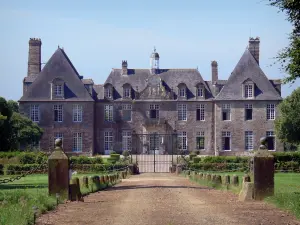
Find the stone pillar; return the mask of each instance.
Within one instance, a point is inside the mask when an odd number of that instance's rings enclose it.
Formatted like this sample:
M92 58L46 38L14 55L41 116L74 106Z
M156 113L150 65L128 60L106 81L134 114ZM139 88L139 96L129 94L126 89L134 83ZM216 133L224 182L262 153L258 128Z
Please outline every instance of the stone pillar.
M48 160L48 185L49 195L53 195L55 196L58 192L62 200L69 199L69 160L65 153L63 152L62 147L62 140L60 139L56 139L55 142L55 149L50 156Z
M253 158L253 171L254 193L254 199L257 200L261 200L268 196L270 196L274 195L274 156L267 151L269 150L266 150L266 145L267 139L264 137L260 139L261 145L259 151L256 152Z

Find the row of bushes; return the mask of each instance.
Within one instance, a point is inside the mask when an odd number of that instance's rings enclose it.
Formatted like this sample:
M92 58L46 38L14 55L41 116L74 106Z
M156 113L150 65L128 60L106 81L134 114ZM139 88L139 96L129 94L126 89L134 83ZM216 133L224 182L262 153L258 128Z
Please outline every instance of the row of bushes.
M4 165L0 164L0 174L10 175L14 175L23 174L29 171L31 171L37 168L39 169L34 173L47 173L47 168L45 167L40 168L40 164L8 164ZM118 170L128 166L124 163L116 162L118 163L112 164L75 164L72 166L72 170L79 172L103 172L107 171Z
M249 164L247 163L205 163L199 162L201 163L192 163L189 167L194 170L211 171L236 171L245 172L249 170Z
M48 159L48 155L46 153L42 152L0 152L0 163L5 164L33 164L37 163L38 164L42 164L46 163Z

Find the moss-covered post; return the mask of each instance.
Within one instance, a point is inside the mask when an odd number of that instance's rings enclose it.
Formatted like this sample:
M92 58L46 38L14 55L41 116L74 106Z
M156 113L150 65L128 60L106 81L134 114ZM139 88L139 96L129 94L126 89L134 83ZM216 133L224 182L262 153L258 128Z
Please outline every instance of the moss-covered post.
M261 138L261 145L259 151L256 152L253 158L253 166L254 188L254 199L257 200L261 200L268 196L270 196L274 195L274 156L267 151L269 150L266 150L266 145L267 139L265 138Z
M48 159L48 185L49 195L55 196L57 192L60 196L61 200L69 199L69 160L66 154L63 152L62 147L62 140L60 139L56 139L55 142L55 149L52 153Z

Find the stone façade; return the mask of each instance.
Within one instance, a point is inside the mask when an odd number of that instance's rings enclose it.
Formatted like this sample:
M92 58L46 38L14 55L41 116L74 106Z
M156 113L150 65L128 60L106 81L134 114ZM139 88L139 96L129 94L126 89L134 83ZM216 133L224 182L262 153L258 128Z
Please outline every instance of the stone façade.
M82 133L82 152L73 154L104 154L104 132L113 131L113 143L122 143L122 132L127 130L138 134L155 132L162 133L171 133L175 130L179 132L185 131L187 138L187 151L196 150L196 133L203 130L205 138L204 149L199 152L203 155L238 155L246 153L244 131L253 131L253 148L258 149L260 137L266 136L266 131L274 131L274 120L266 120L266 105L271 103L276 105L282 100L280 96L281 84L279 80L268 80L259 67L259 39L250 38L249 47L244 53L228 80L218 80L218 71L217 62L212 61L212 81L204 81L197 69L161 69L152 67L148 69L128 69L127 61L122 61L122 69L113 69L103 85L95 85L91 79L84 79L78 73L63 49L58 48L41 71L38 65L41 61L41 39L30 39L29 43L28 74L23 81L23 95L20 100L20 112L30 117L30 105L39 105L40 120L38 123L45 131L40 142L40 148L47 151L53 149L54 143L54 133L63 133L63 147L66 152L71 153L74 140L72 135L76 132ZM64 99L52 99L51 86L56 78L64 80ZM243 82L248 79L254 82L257 92L254 99L244 99L242 93ZM157 126L147 125L149 118L149 104L158 104L160 121ZM222 151L222 131L231 131L231 151ZM83 106L82 122L72 122L73 114L72 107L75 103ZM63 122L54 122L53 108L55 104L63 104ZM132 121L122 121L122 107L125 103L132 105ZM231 103L231 121L222 121L221 106L225 103ZM187 104L187 121L178 121L178 113L177 108L180 103ZM245 122L244 104L253 104L253 119ZM113 105L113 122L105 121L104 109L105 105ZM203 104L205 109L204 121L196 120L196 112L198 104ZM152 77L158 77L160 84L165 89L161 91L149 83ZM125 85L129 85L131 92L130 98L123 98L123 89ZM178 95L180 84L186 88L186 97L180 97ZM197 96L197 84L204 88L204 97ZM111 99L104 96L106 88L112 88L113 94ZM276 151L283 151L283 145L276 139ZM159 60L159 54L152 54ZM275 116L279 115L276 108Z

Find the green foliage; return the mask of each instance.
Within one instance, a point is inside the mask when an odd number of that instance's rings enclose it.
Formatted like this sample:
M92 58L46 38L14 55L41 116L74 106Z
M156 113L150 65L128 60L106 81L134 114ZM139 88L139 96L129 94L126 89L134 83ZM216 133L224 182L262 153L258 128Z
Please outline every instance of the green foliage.
M112 151L111 150L110 155L114 154L118 154L114 151Z
M3 175L4 174L4 170L2 169L4 169L4 165L2 164L0 164L0 175Z
M248 163L250 158L251 157L247 157L231 156L207 156L202 158L202 162L207 163Z
M193 163L199 163L201 160L201 158L199 157L194 157L193 159Z
M274 157L275 163L286 162L292 161L299 162L300 164L300 152L276 152L278 153L273 153Z
M288 77L284 79L284 83L293 82L300 77L300 1L294 0L269 0L270 5L274 6L280 9L280 11L285 12L288 21L292 23L293 29L289 38L290 41L288 47L284 48L278 54L276 58L277 62L281 65L281 69L289 75Z
M300 135L299 137L300 129L300 88L297 88L297 89L293 91L291 95L284 99L279 105L279 111L280 111L279 115L276 119L275 122L275 126L276 136L283 142L293 143L296 144L300 144Z
M99 164L103 163L103 158L98 156L93 158L85 156L73 156L69 158L71 159L70 160L71 164Z
M189 155L190 160L194 160L192 159L198 155L193 151L194 152L190 152Z
M239 171L243 172L248 170L248 163L205 163L199 162L201 163L194 163L190 165L190 168L195 170L212 171Z
M286 161L288 162L283 162L275 163L275 169L281 171L300 172L299 171L300 167L299 166L299 162L293 161Z
M128 150L124 150L122 153L123 156L125 157L129 157L130 155L130 154Z
M32 164L36 163L36 159L37 157L36 153L32 152L23 152L25 153L20 153L22 154L18 155L19 160L21 164Z
M6 164L4 167L4 174L6 175L10 175L23 174L28 171L30 171L40 166L39 164ZM37 173L42 173L39 171L37 171Z
M74 170L80 173L87 172L103 172L112 171L118 169L124 168L127 164L118 162L117 161L114 165L110 164L74 164L73 167Z
M115 161L119 161L120 159L120 154L110 154L110 158L114 159Z
M0 158L8 158L9 159L17 156L22 152L15 151L13 152L0 152Z
M12 100L8 100L7 102L9 109L13 112L19 113L19 106L18 102Z
M0 143L1 143L0 147L0 151L6 151L10 149L10 143L12 135L12 130L11 126L10 121L12 114L12 112L8 106L7 102L4 98L0 97L0 112L2 120L1 118L0 122ZM2 119L5 118L7 119Z

